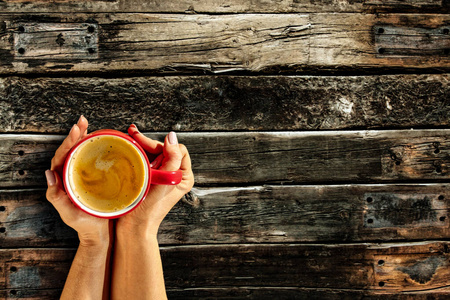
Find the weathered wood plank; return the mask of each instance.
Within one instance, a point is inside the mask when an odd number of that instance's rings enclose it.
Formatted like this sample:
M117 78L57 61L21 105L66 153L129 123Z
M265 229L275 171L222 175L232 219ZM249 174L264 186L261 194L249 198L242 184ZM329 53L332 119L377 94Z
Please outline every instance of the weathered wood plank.
M450 176L449 168L450 152L449 130L445 129L430 130L350 131L304 132L236 132L179 133L180 142L186 144L190 152L197 185L213 184L217 185L273 183L342 183L397 182L415 180L448 180ZM48 167L56 149L62 141L63 136L33 135L0 135L0 187L45 185L44 172ZM164 134L154 133L147 136L157 139L163 140Z
M1 289L0 296L3 292L5 299L15 298L32 299L53 299L58 298L62 289L75 253L74 249L37 250L31 249L20 249L18 250L4 250L0 251L0 263L5 268L4 276L2 276L3 283Z
M425 292L416 292L394 293L374 294L370 291L359 290L341 289L313 288L279 287L235 287L213 288L199 288L171 289L169 286L167 293L169 299L195 300L200 299L255 299L268 300L275 299L284 300L293 299L316 300L431 300L447 300L450 294L448 290L442 289ZM20 289L0 290L0 297L4 297L4 299L46 299L51 300L59 298L63 289Z
M78 247L78 238L76 232L63 223L57 212L47 200L45 194L45 190L34 190L4 191L0 193L0 244L2 248L39 247L43 245L57 247Z
M109 78L22 78L14 77L0 78L0 132L36 132L65 133L81 113L88 118L92 130L111 127L124 131L133 121L142 131L159 131L174 130L178 131L239 130L299 130L369 128L406 128L450 125L450 74L436 75L395 75L373 76L226 76Z
M236 287L247 286L323 288L334 289L366 290L367 294L419 291L433 293L432 289L444 289L448 296L449 264L449 242L424 242L420 243L390 244L280 245L263 244L257 245L225 245L215 246L209 245L174 247L161 247L161 252L167 288ZM8 267L6 271L6 288L24 289L61 288L74 254L74 250L60 249L23 249L11 250L0 250L0 258ZM388 273L393 267L396 272ZM26 273L30 276L21 276Z
M425 292L385 293L379 293L375 294L370 291L356 290L344 289L346 290L322 288L270 287L229 287L227 288L201 288L171 289L167 290L169 299L181 299L185 300L204 299L216 299L220 298L231 299L265 299L269 300L273 299L282 300L294 299L313 300L385 300L383 299L392 300L446 300L450 295L449 289L442 289Z
M96 0L86 0L78 1L62 0L57 2L44 0L39 1L17 0L8 0L0 3L0 12L45 12L49 11L58 12L158 12L197 13L243 13L256 12L260 13L301 12L382 12L390 11L400 12L427 12L434 13L438 12L445 13L449 12L449 7L447 2L439 0L354 0L333 1L319 0L315 1L299 0L294 1L280 0L275 2L271 1L250 1L228 0L224 1L212 0L199 1L181 0L175 2L159 1L131 0L108 0L104 1Z
M70 72L83 72L90 71L98 73L144 71L155 73L187 73L260 72L338 70L359 70L379 68L391 69L406 68L416 69L431 68L435 70L448 71L450 66L448 51L450 47L449 23L450 15L446 14L385 14L252 14L214 15L154 14L123 14L38 14L34 15L6 14L0 16L3 32L0 36L0 73L12 74ZM71 34L69 31L50 29L61 23L75 24L89 28L89 24L98 24L98 48L93 51L94 58L74 59L60 55L55 50L61 46L59 35ZM49 40L44 58L32 53L28 56L26 47L18 45L16 41L21 34L28 34L38 23L48 23L49 31L45 33ZM381 35L373 29L380 25L406 29L392 32L387 39L393 41L397 48L403 48L409 51L391 55L390 48L381 53L374 35ZM409 50L425 47L427 55ZM407 30L417 32L410 36ZM86 38L92 34L86 30Z
M393 67L403 67L422 68L426 66L430 60L436 59L442 63L446 64L450 62L450 56L448 51L450 44L450 36L447 31L448 22L438 16L427 15L428 17L417 15L372 15L366 16L355 14L336 14L332 22L326 14L311 14L311 26L317 30L311 30L311 34L316 36L310 39L311 54L313 58L308 61L312 65L321 66L325 65L334 66L357 66L366 67L372 64L380 67L388 64ZM441 45L431 46L435 42Z
M446 184L420 184L416 185L347 185L325 186L270 186L214 188L196 188L173 208L164 221L159 232L159 242L163 245L221 243L254 243L351 242L437 239L450 238L450 186ZM0 191L0 227L3 231L0 235L0 248L39 247L43 245L57 247L77 247L78 241L76 233L64 224L57 213L45 198L45 189L12 191L8 190Z

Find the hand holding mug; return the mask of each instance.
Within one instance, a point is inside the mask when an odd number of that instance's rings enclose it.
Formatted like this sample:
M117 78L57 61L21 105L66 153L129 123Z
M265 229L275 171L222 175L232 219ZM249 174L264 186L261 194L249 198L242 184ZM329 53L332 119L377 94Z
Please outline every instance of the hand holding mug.
M63 188L62 175L62 171L64 163L69 152L75 144L87 135L88 122L82 115L78 122L72 128L70 132L61 145L56 151L51 163L51 169L46 171L45 175L47 179L48 187L46 195L48 199L56 209L65 223L77 231L80 240L80 244L87 244L110 243L110 225L108 220L94 217L87 214L75 206L71 201Z
M151 234L156 234L160 224L164 218L171 209L186 193L190 191L194 183L194 176L191 167L191 160L187 148L183 145L178 143L177 137L174 132L169 133L165 138L164 144L146 137L138 131L135 125L131 125L128 130L129 135L147 152L156 159L151 164L160 171L169 172L179 170L182 172L181 182L176 185L152 185L144 201L133 211L119 219L117 225L117 229L135 230L136 228L143 228Z
M63 171L63 179L65 188L70 198L74 204L87 213L102 218L117 218L125 215L137 208L146 197L151 185L174 185L180 183L182 175L181 170L168 171L152 169L145 151L136 141L129 136L116 130L106 129L96 131L86 136L73 147L67 156Z

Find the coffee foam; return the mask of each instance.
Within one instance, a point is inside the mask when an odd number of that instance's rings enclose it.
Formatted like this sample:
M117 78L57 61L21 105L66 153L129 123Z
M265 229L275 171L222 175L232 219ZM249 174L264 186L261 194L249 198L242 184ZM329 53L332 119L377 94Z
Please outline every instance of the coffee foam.
M144 164L141 156L137 149L130 143L121 138L113 136L99 136L91 139L83 143L73 154L69 167L69 182L73 192L78 200L91 209L102 212L112 212L124 209L135 201L141 193L144 185L145 175Z

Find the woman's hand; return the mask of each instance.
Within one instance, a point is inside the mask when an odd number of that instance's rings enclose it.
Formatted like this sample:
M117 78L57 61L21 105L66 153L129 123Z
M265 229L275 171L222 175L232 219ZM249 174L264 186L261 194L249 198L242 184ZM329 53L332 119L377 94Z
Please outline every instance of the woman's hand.
M46 195L48 199L56 209L65 223L77 231L80 241L80 245L101 245L111 243L110 235L112 228L112 222L106 219L99 218L89 215L78 208L73 204L67 195L63 187L62 179L62 173L64 162L71 148L81 139L87 135L88 120L81 116L61 145L56 151L51 163L51 170L47 170L45 173L47 180L48 187Z
M186 193L190 191L194 183L194 176L191 167L191 160L187 149L184 145L178 144L177 135L173 132L169 133L165 139L164 144L146 137L139 132L135 125L131 125L128 130L129 135L135 139L147 152L155 158L152 163L152 167L160 170L171 171L182 170L182 181L177 185L152 185L145 199L137 208L128 214L120 218L117 223L117 230L130 230L134 231L141 228L150 234L156 235L160 224L167 214L172 208Z

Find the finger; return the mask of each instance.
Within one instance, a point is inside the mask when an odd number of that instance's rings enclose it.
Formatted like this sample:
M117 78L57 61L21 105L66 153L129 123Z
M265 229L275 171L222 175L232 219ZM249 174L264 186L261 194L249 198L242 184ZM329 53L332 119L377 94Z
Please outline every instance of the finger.
M77 123L78 128L79 127L81 135L80 135L79 139L81 139L83 138L87 135L88 121L83 115L81 115Z
M182 159L180 169L184 171L192 171L191 160L189 153L185 145L181 144L179 145L182 156Z
M180 144L180 150L182 154L181 169L183 173L182 180L183 184L181 188L184 189L184 192L187 192L191 190L194 184L194 176L191 165L191 159L189 153L187 149L184 145Z
M62 187L62 183L58 174L48 169L45 173L47 181L48 187L46 194L46 196L49 201L55 208L59 213L63 219L67 219L73 217L77 213L77 209L71 202L69 198Z
M165 155L161 154L159 155L152 161L150 165L152 167L150 168L158 169L161 165L164 158L164 156Z
M72 128L68 135L60 146L56 151L51 163L51 170L56 170L60 171L61 170L64 163L66 157L71 148L75 145L78 140L80 136L80 128L75 124Z
M171 171L175 171L180 169L181 164L182 160L182 155L175 132L171 132L166 136L163 151L164 155L164 159L162 163L161 170Z
M163 144L160 142L146 137L142 134L141 134L137 128L133 123L128 129L128 132L131 137L138 142L139 145L146 151L152 154L154 154L158 155L163 152Z

